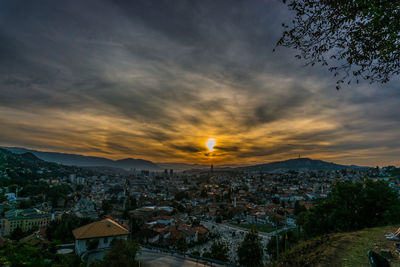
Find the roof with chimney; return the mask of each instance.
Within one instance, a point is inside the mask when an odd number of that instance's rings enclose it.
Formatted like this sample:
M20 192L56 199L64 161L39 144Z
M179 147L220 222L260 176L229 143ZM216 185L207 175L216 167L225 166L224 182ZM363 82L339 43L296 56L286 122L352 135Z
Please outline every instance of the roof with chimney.
M75 239L85 239L105 237L115 236L128 235L129 231L125 228L116 222L110 219L106 219L99 221L88 224L73 230L73 234Z

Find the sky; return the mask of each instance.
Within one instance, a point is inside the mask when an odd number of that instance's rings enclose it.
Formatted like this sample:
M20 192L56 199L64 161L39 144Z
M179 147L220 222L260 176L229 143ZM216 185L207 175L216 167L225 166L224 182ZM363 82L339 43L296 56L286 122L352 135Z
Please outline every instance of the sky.
M322 66L308 66L294 57L296 51L284 47L272 52L282 32L281 23L290 21L292 15L279 0L164 1L80 0L58 1L0 0L0 145L105 157L115 159L130 157L162 162L178 162L208 164L253 164L302 157L367 166L400 165L400 79L395 77L387 84L371 84L363 82L335 90L335 78ZM206 140L214 137L216 144L211 153L206 146Z

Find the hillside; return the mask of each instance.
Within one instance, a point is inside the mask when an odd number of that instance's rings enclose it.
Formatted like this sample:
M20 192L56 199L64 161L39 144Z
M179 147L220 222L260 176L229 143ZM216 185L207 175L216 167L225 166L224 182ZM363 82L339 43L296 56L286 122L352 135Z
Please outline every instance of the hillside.
M52 152L46 152L26 149L24 148L8 147L4 148L14 153L19 154L30 153L40 159L45 161L52 162L65 165L83 167L97 167L95 166L118 168L129 169L133 168L137 169L156 170L161 169L156 164L150 161L145 160L141 159L131 159L133 158L118 160L114 161L106 158L99 157L85 156L76 154L72 154Z
M297 159L291 159L283 161L264 164L255 165L238 168L247 171L253 171L272 172L292 170L317 171L320 170L338 170L348 168L361 168L352 164L351 166L333 163L320 160L315 160L307 158L299 158Z
M370 267L367 255L368 250L372 249L377 252L383 254L391 254L393 257L387 257L392 266L400 266L400 262L399 255L396 251L396 242L390 241L385 239L384 235L397 230L398 226L386 226L382 227L370 228L355 232L331 234L324 237L320 237L299 243L282 255L280 261L271 265L276 267L297 266L341 266L346 267L361 266Z

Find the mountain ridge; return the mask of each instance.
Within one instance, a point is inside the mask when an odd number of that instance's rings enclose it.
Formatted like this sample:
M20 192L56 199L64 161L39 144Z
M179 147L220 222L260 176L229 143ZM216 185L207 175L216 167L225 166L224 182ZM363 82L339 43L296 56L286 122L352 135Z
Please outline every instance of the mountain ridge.
M17 147L2 147L5 149L12 152L17 154L21 154L30 153L40 159L45 161L57 163L70 166L89 167L110 167L128 169L134 168L139 170L143 169L152 170L159 170L160 168L153 162L142 159L136 159L130 158L118 160L113 160L101 157L87 156L76 154L53 152L48 152L33 150Z
M42 160L70 166L87 167L110 167L128 170L131 169L144 170L161 171L165 169L172 169L180 171L194 169L206 169L210 167L208 165L179 163L157 163L147 160L142 159L128 158L116 160L112 160L107 158L65 153L40 151L17 147L2 147L16 154L27 154L24 156L31 158L35 157ZM259 171L264 172L272 172L294 170L338 170L348 168L370 168L368 167L362 167L355 165L343 165L331 162L307 158L298 158L281 161L244 166L230 165L215 166L215 169L227 167L234 170L245 171L251 171L255 172Z
M348 168L355 168L353 169L362 168L370 168L368 167L363 167L355 165L343 165L331 162L307 158L297 158L295 159L290 159L282 161L273 162L242 167L237 168L247 171L251 171L272 172L280 171L297 170L297 171L304 170L309 171L328 170L338 170Z

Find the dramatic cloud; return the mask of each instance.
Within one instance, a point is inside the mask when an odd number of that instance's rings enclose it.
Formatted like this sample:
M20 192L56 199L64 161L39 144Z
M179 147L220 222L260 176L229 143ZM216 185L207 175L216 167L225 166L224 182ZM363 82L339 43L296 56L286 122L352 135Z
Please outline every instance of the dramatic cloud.
M0 144L8 146L20 146L42 150L78 153L112 158L135 157L158 161L223 164L228 163L249 164L291 158L300 155L343 163L368 165L397 164L400 153L400 109L400 83L397 79L386 85L354 84L339 91L335 91L335 81L323 67L305 67L293 57L294 51L281 48L271 52L281 33L281 23L290 19L290 14L278 0L252 1L124 1L120 0L52 1L3 0L0 5ZM217 142L213 153L208 152L204 142L212 136Z

